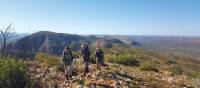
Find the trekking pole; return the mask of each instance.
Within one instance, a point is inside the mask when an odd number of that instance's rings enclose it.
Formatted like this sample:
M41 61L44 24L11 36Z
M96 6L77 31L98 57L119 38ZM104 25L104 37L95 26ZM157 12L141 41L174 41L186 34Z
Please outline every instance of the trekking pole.
M97 64L97 59L95 55L95 64Z
M76 65L76 59L78 58L74 58L75 62Z

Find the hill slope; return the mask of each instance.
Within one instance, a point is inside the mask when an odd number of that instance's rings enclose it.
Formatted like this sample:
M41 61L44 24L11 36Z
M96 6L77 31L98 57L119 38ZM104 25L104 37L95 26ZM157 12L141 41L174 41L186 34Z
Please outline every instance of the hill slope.
M149 53L145 51L137 50L133 49L133 51L128 50L127 52L131 53L134 56L125 56L128 54L123 54L127 49L123 48L123 52L120 52L119 56L120 60L117 58L112 58L115 57L113 53L106 50L107 54L106 55L106 62L107 66L104 67L99 70L97 69L95 64L90 63L90 71L87 76L83 76L84 70L82 61L78 58L75 59L73 63L74 71L72 80L68 80L65 83L65 79L63 69L59 63L59 57L51 56L45 57L45 54L38 54L34 61L27 61L30 75L33 80L36 80L36 84L40 87L49 88L47 87L54 88L68 88L66 87L75 88L85 87L88 88L100 87L107 88L118 88L116 87L125 88L184 88L192 88L199 87L199 84L198 84L200 76L199 73L200 69L199 68L199 61L194 62L183 58L174 57L174 59L167 59L173 57L157 54ZM125 64L135 60L139 60L138 65L132 65L136 63ZM118 61L110 62L109 59L116 60ZM121 61L123 63L116 64ZM192 73L194 75L189 75ZM116 49L111 49L114 50Z

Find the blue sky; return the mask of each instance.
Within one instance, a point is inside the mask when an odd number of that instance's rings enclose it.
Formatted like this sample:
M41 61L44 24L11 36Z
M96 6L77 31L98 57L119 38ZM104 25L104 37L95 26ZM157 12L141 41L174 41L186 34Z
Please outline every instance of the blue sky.
M130 35L167 35L190 36L200 36L200 0L0 0L0 28L6 27L11 22L12 22L17 32L24 33L28 33L40 31L50 31L66 33L79 34L107 34Z

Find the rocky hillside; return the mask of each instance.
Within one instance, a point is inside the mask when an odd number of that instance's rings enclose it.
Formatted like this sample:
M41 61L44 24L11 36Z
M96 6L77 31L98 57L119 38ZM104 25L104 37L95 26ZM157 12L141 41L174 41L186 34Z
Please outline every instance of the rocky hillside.
M74 70L73 74L73 79L65 81L64 73L62 66L58 63L60 63L60 57L48 55L50 56L46 56L46 54L38 53L33 61L27 61L30 76L35 83L35 87L52 88L199 88L200 76L200 64L199 66L200 61L191 59L186 57L181 57L172 55L168 55L151 52L148 52L143 50L131 48L119 47L114 46L111 48L104 49L105 55L105 61L106 65L100 70L96 69L96 65L91 61L90 67L90 71L85 77L83 74L83 64L79 57L76 58L73 63ZM90 58L93 59L95 58Z
M133 86L142 87L148 87L148 85L143 82L139 79L137 79L131 74L124 71L119 71L123 68L122 67L118 68L116 68L116 65L114 65L108 64L110 65L105 67L101 70L97 70L96 67L97 66L91 65L90 68L90 73L88 73L85 77L83 74L83 66L81 65L76 65L75 71L76 71L72 78L74 79L65 81L64 71L56 71L56 69L54 67L50 68L43 68L36 62L29 62L29 69L31 74L33 78L39 80L37 81L42 83L39 85L38 86L46 88L65 88L69 87L74 88L91 87L92 88L101 87L108 88L125 87L135 87Z
M133 68L126 66L115 64L111 64L107 63L108 65L99 70L96 69L96 65L91 65L90 68L90 72L85 76L83 76L83 65L77 61L76 64L74 62L74 69L75 71L73 76L71 77L74 79L65 81L65 78L63 70L59 71L56 67L51 67L45 68L40 64L37 62L27 62L29 65L29 72L32 78L37 84L35 87L52 88L162 88L192 88L195 86L192 81L189 81L186 76L180 76L172 77L171 78L170 73L163 71L158 73L154 72L143 72L137 69L138 68Z
M199 88L200 78L200 69L199 60L194 60L190 58L186 57L156 53L134 48L119 46L114 46L111 48L104 48L105 56L105 66L99 70L97 69L96 64L94 64L93 55L92 53L90 60L90 71L85 77L83 74L84 70L83 69L83 63L79 57L76 57L73 63L74 70L73 72L73 76L71 80L65 80L64 74L63 67L60 63L60 57L44 53L37 53L34 59L30 60L23 60L14 58L12 59L10 58L0 59L0 75L1 79L0 80L0 84L1 88L5 88L8 85L12 86L10 88L54 88ZM74 51L74 56L76 56L75 53Z

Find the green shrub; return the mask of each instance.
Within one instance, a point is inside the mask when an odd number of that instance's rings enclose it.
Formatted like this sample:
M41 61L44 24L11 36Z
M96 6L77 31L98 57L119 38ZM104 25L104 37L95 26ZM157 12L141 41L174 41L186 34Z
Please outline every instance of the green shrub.
M37 53L35 57L35 60L41 63L44 63L45 61L45 57L46 59L45 54L41 53Z
M171 68L170 71L172 76L178 75L182 75L183 71L180 67L175 66Z
M200 78L200 72L193 72L188 74L189 78Z
M139 69L143 71L150 71L159 72L159 71L156 67L153 62L145 62L141 64L140 65Z
M43 53L38 53L37 55L36 53L35 60L38 61L40 63L44 64L46 66L50 67L54 66L58 66L60 61L58 57L50 55L46 55Z
M3 58L5 59L0 59L0 88L22 88L26 87L27 84L28 86L29 79L28 81L28 77L26 65L23 61L10 58Z
M124 54L124 55L113 56L107 59L108 62L120 64L131 66L138 66L139 65L139 61L132 56L128 54Z
M74 58L78 58L80 56L80 52L78 51L73 51L73 56Z
M78 79L78 84L83 85L85 85L85 80L83 79L79 80Z
M171 64L177 64L177 62L175 60L171 59L169 60L168 61L167 59L166 64L170 65Z

